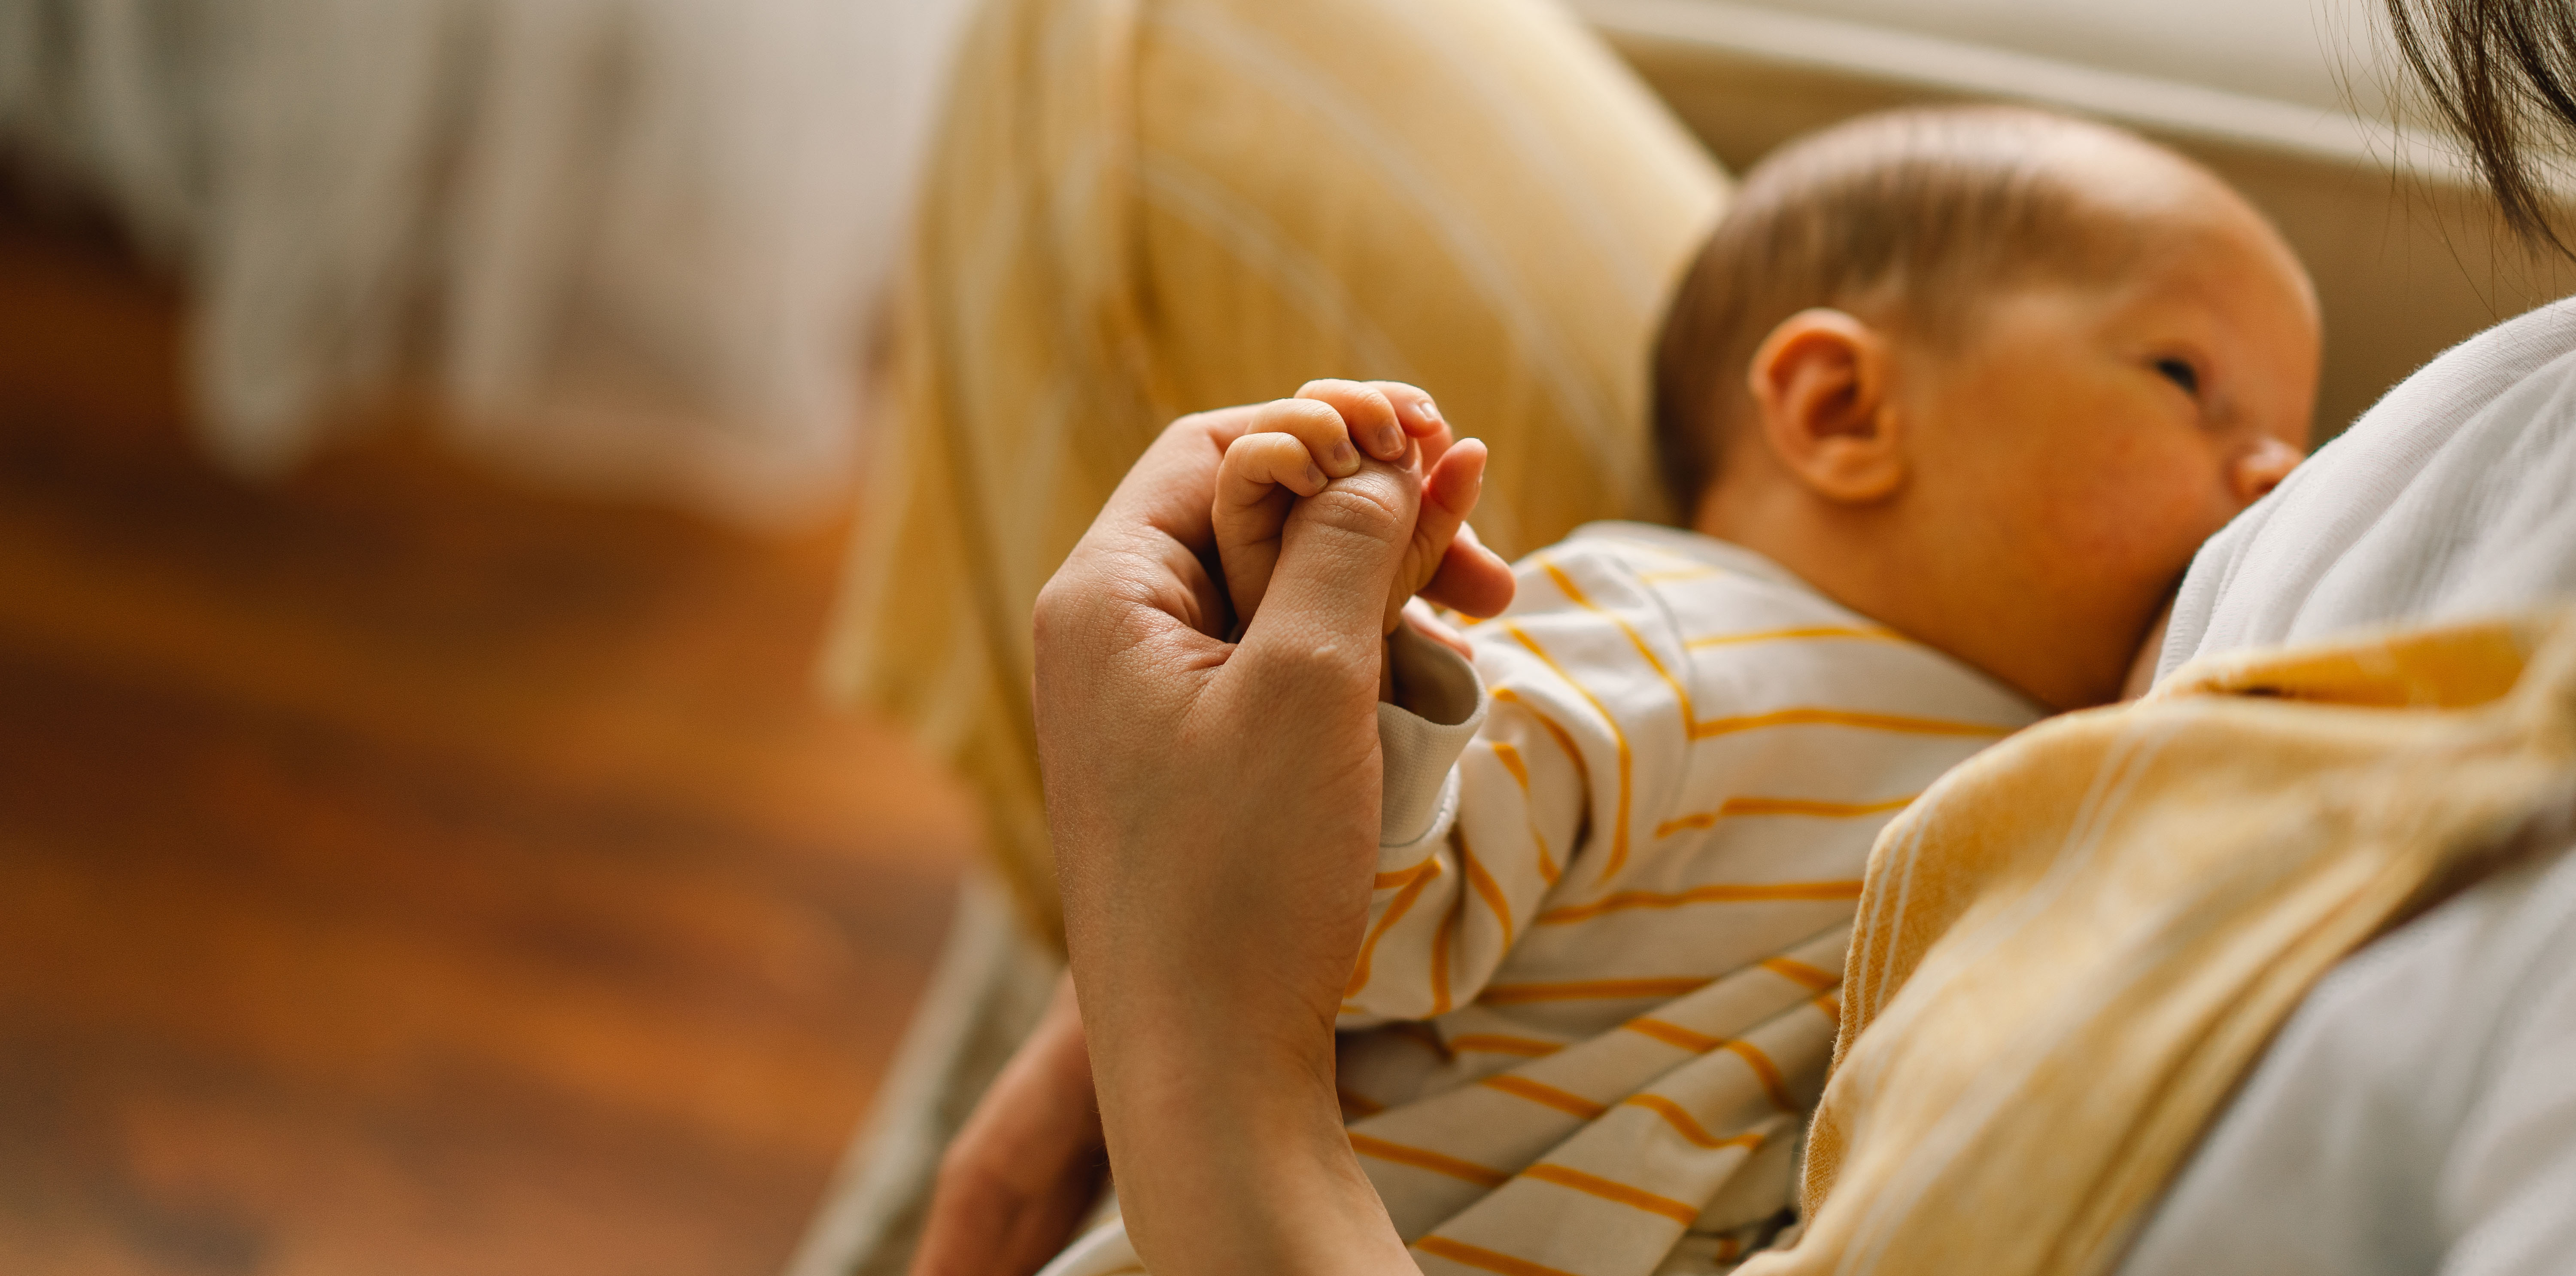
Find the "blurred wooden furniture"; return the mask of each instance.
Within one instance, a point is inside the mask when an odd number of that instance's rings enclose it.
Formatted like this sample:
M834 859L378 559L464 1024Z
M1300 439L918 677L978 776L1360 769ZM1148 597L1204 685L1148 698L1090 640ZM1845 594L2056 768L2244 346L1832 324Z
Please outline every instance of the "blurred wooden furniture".
M816 710L808 672L835 578L840 536L757 543L678 517L530 495L388 430L276 487L252 488L213 472L184 434L177 298L100 238L44 229L0 215L0 1270L21 1276L145 1273L769 1273L785 1260L927 977L973 832L961 800L886 731Z

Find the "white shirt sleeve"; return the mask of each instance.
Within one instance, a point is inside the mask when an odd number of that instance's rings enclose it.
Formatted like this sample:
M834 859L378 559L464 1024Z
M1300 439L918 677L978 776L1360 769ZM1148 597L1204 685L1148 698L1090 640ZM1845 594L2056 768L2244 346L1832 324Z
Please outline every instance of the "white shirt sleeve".
M1483 724L1487 709L1486 691L1471 662L1449 648L1402 624L1389 645L1401 705L1382 703L1377 708L1384 773L1380 846L1409 849L1427 844L1455 820L1458 782L1455 765Z

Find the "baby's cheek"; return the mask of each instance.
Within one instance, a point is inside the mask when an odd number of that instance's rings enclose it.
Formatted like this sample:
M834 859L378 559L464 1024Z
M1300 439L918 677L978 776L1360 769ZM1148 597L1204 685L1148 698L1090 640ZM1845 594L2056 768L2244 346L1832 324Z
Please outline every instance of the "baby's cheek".
M2145 483L2132 480L2087 490L2069 490L2055 503L2041 535L2041 551L2053 558L2054 575L2069 590L2116 597L2114 604L2124 610L2134 599L2159 593L2181 572L2204 539L2225 522L2226 511L2212 502L2206 491L2178 484Z

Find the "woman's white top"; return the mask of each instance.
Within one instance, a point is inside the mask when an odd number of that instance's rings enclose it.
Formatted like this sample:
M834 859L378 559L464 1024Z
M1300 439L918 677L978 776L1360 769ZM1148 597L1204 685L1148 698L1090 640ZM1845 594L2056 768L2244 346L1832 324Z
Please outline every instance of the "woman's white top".
M2404 382L2204 547L2184 583L2160 661L2160 675L2198 654L2321 637L2357 628L2457 619L2523 609L2576 595L2576 299L2556 303L2498 326L2446 352Z
M2125 1276L2246 1272L2490 1276L2576 1272L2576 855L2556 855L2487 882L2350 957L2310 993L2148 1221L2121 1270ZM2165 672L2198 654L2325 636L2343 630L2494 614L2576 596L2576 302L2560 302L2494 328L2444 354L2408 380L2202 550L2185 582L2160 664Z

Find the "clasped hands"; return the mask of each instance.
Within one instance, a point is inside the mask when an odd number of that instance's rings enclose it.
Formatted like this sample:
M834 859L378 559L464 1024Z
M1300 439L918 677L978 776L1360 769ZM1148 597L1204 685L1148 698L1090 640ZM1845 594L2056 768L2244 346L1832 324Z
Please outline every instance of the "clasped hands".
M1342 1132L1333 1084L1333 1024L1367 916L1378 836L1381 771L1374 704L1390 690L1386 643L1415 594L1475 616L1498 612L1512 596L1510 569L1467 530L1485 467L1482 443L1456 441L1424 392L1396 382L1314 381L1290 399L1196 415L1172 424L1131 471L1037 602L1035 720L1071 956L1071 982L945 1157L914 1276L1034 1272L1063 1245L1088 1195L1104 1138L1131 1237L1155 1276L1224 1272L1414 1272ZM1434 638L1461 645L1416 608L1413 622Z

